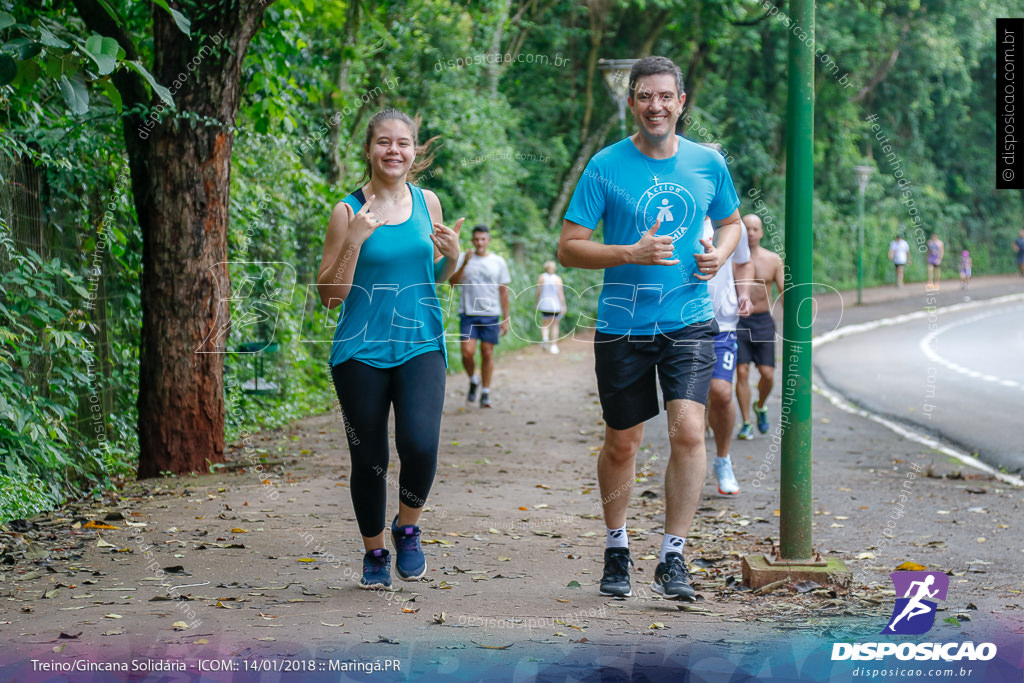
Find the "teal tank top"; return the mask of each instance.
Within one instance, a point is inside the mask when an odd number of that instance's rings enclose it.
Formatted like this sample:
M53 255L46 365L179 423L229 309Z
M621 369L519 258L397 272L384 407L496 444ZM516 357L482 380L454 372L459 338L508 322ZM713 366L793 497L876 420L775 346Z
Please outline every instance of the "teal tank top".
M402 223L381 225L363 244L356 265L350 293L342 303L332 345L330 366L354 359L375 367L384 368L397 366L420 354L440 350L447 362L441 303L437 296L434 272L434 245L430 238L433 228L421 188L408 184L412 195L413 208L409 219ZM356 212L364 203L363 193L359 190L343 200Z

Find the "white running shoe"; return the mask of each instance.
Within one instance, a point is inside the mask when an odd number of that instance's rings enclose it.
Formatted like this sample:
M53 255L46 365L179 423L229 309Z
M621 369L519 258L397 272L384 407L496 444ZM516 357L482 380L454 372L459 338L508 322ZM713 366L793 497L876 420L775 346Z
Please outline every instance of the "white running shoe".
M739 491L739 486L734 474L731 461L731 455L724 458L715 457L714 470L718 483L718 489L720 494L727 495L736 495Z
M552 342L549 348L550 353L556 355L559 353L559 349L557 345L557 343Z

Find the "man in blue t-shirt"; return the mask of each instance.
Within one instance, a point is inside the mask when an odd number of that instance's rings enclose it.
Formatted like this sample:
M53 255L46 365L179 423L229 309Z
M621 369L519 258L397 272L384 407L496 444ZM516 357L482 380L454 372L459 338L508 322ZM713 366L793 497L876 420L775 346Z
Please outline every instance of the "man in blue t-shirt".
M635 63L630 73L628 102L639 132L598 152L587 165L565 215L558 256L563 266L605 270L595 335L595 367L607 434L597 464L606 530L605 566L600 588L602 595L631 596L626 514L635 474L635 457L644 435L644 422L660 413L654 377L659 379L668 414L671 453L665 476L666 502L665 534L652 588L668 598L695 598L682 552L705 479L704 409L715 358L713 339L718 330L706 285L737 246L741 231L738 199L724 160L717 152L674 134L685 100L681 71L670 59L650 56ZM719 244L702 238L703 217L711 218ZM603 222L604 244L590 241L594 230Z

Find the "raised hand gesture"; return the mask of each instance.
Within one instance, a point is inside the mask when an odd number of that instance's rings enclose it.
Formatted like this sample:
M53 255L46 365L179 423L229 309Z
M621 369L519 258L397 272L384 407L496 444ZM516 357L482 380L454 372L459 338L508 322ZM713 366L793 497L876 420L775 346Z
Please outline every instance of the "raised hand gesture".
M382 221L372 212L371 208L376 196L371 195L357 213L353 213L351 205L344 203L348 217L348 229L349 239L353 242L361 244L380 226L387 222Z
M640 265L675 265L679 263L678 259L671 258L675 252L672 237L656 235L661 223L660 219L631 247L631 262Z
M459 218L453 228L449 228L441 223L434 223L434 231L431 235L431 239L440 253L450 261L454 262L459 258L460 252L459 237L464 218ZM468 252L465 260L469 259Z

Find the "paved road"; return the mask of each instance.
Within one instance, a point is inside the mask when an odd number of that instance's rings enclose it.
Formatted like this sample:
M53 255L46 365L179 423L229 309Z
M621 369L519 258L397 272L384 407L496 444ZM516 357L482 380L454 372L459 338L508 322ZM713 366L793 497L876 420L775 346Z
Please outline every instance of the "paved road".
M950 312L942 310L910 321L848 336L819 347L814 354L817 370L830 386L872 411L914 423L979 455L982 460L1012 472L1024 471L1024 361L1024 301L1009 302Z

